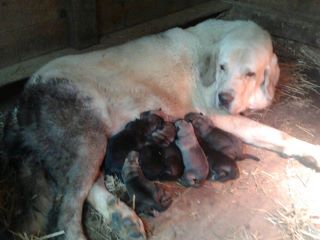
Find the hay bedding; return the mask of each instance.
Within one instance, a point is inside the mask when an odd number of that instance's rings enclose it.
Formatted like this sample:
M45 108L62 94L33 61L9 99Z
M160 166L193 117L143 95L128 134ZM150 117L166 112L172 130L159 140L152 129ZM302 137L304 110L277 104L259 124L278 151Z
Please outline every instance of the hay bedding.
M302 47L300 51L301 60L293 62L284 62L280 64L281 70L281 79L279 83L275 100L275 104L291 104L296 107L303 108L310 107L316 110L320 110L309 96L312 93L318 96L320 95L320 86L307 76L306 72L312 68L320 72L320 54L315 56L315 53L306 47ZM298 207L293 204L289 205L279 204L276 211L271 213L266 213L266 220L276 225L283 230L283 235L280 239L292 239L296 240L305 239L320 239L319 221L320 216L311 216L305 208ZM5 168L5 162L2 143L4 120L4 112L0 112L0 161L1 166L0 171L0 230L6 227L7 223L10 219L8 212L15 208L14 201L8 202L9 196L13 194L8 184L14 174L9 172ZM112 231L101 215L94 210L90 205L86 204L84 210L84 223L87 234L91 240L116 240L119 238ZM125 189L118 179L108 178L106 184L107 188L117 196L120 196ZM57 235L63 234L63 232L58 232L45 236L38 237L32 236L28 236L23 233L15 233L15 238L25 240L48 239L53 238ZM260 239L259 234L247 232L245 229L241 229L235 234L237 239ZM268 109L263 112L258 114L252 112L254 119L260 120L272 110Z

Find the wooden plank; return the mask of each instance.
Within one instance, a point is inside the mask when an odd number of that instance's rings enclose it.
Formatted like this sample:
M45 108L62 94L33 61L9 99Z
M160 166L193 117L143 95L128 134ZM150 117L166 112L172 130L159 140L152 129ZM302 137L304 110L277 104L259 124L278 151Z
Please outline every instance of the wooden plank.
M59 19L60 15L63 10L64 0L43 0L39 1L29 0L4 0L0 2L0 32L16 30L29 26L42 24L44 22L53 21Z
M98 43L98 34L96 16L96 0L68 0L68 8L69 30L69 34L70 46L77 49L82 49L93 45Z
M132 26L138 24L168 15L173 13L209 1L207 0L142 0L127 0L123 1L105 0L97 0L97 14L99 33L102 34L106 34Z
M311 20L311 21L320 19L319 10L320 12L320 4L319 0L302 0L304 1L298 0L270 0L266 1L256 0L238 0L236 4L242 4L242 3L257 7L261 9L265 9L265 10L281 12L281 15L292 18L292 17L296 18L305 19Z
M235 19L249 19L254 21L269 31L273 35L291 40L297 41L301 43L320 48L320 29L319 24L296 17L293 12L291 17L286 16L276 11L267 11L267 9L260 9L247 4L243 4L234 4L234 7L232 11L232 17Z
M230 9L231 5L223 2L214 0L207 3L201 4L196 6L149 22L134 26L134 27L111 34L102 38L99 45L80 51L68 48L25 61L0 69L0 87L6 84L28 77L40 67L49 61L58 57L70 54L81 53L105 48L125 42L144 35L162 31L175 26L181 26L189 24L191 22L199 21L226 10Z
M68 42L67 27L67 23L66 19L60 19L56 21L43 22L41 25L31 26L25 27L21 29L3 32L0 32L0 68L43 54L67 47Z
M125 28L125 14L126 16L124 9L124 1L104 0L97 0L97 13L98 31L100 35L102 35L119 30Z
M195 24L205 19L216 16L216 14L229 10L231 8L231 4L221 1L217 1L209 1L175 13L166 16L161 18L155 19L151 21L137 25L131 28L116 32L111 35L106 36L102 38L102 41L106 43L110 46L112 45L119 44L132 39L146 35L163 31L170 28L178 26L179 27L186 27L191 24Z

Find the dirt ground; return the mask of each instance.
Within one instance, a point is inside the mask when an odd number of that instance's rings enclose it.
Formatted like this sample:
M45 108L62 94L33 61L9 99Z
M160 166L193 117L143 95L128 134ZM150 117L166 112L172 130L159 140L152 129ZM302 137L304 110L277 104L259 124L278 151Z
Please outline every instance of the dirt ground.
M174 196L174 202L170 208L155 218L143 218L149 235L150 239L179 240L189 240L197 239L208 240L233 239L237 240L266 239L270 240L277 239L320 239L320 213L319 194L320 173L316 173L293 160L282 158L273 153L246 145L246 151L261 158L260 162L246 160L239 163L241 175L239 179L225 183L207 182L202 188L183 188L175 183L164 183ZM249 113L247 116L282 130L296 137L320 145L320 67L319 62L302 57L297 60L280 59L281 77L278 92L274 103L271 108L259 113ZM115 239L101 217L89 209L87 213L87 230L92 239ZM1 99L0 104L0 112L4 113L16 97ZM21 84L16 87L21 89Z

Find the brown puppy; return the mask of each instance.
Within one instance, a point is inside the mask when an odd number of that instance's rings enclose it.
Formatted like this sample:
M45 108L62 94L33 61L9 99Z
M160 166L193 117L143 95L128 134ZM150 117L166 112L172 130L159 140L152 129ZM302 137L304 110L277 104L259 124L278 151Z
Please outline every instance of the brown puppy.
M181 179L182 183L186 186L192 186L199 187L207 177L209 172L209 165L206 156L204 152L200 146L196 137L191 123L189 123L184 120L178 120L175 124L178 130L177 134L177 138L175 142L182 154L184 166L185 168L184 173Z
M140 151L147 147L144 151L145 153L149 147L147 146L160 146L157 148L161 148L170 144L173 140L175 138L176 132L175 126L169 122L165 122L163 118L164 114L160 111L141 112L140 118L126 124L125 128L121 131L110 138L107 149L104 165L105 174L112 175L117 175L117 177L121 179L121 172L125 159L130 151ZM144 169L143 164L141 169ZM152 159L148 160L152 162Z
M222 130L214 127L214 126L209 118L200 113L190 113L185 116L186 120L192 123L196 135L199 142L201 146L204 150L207 156L210 167L210 172L208 176L209 179L221 181L222 182L238 178L240 174L239 169L235 161L237 160L241 160L250 158L259 162L259 158L256 157L249 154L243 154L243 144L241 140L233 135Z
M171 181L175 181L183 175L184 167L181 153L177 146L173 143L167 147L163 147L154 144L143 148L139 151L140 155L139 163L145 176L150 180Z
M157 210L160 212L165 210L169 207L172 202L171 194L162 189L159 185L148 180L144 175L140 167L139 162L139 153L135 151L131 151L128 155L124 163L122 171L122 178L126 186L128 194L130 198L135 204L137 213L144 213L150 215L155 216Z

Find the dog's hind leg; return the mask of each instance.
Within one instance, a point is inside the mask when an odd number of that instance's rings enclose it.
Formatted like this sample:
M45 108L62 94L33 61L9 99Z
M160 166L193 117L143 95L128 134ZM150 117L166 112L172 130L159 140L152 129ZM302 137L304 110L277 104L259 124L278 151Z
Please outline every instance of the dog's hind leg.
M64 235L58 239L77 240L87 239L83 233L81 221L83 204L99 172L105 153L107 142L107 132L105 124L93 103L93 98L84 94L71 82L65 79L52 79L41 83L40 78L38 83L27 86L19 100L15 109L9 117L4 139L11 158L10 164L14 165L17 173L17 181L11 184L18 184L22 190L20 198L25 204L20 216L14 219L17 232L25 229L27 233L34 234L48 234L64 230ZM27 225L35 227L28 230ZM26 169L29 181L26 181ZM20 157L15 162L14 156ZM51 204L42 204L46 202Z
M65 239L85 240L86 238L83 233L82 226L82 213L84 201L85 201L95 180L99 170L99 166L96 165L96 163L100 163L103 156L94 156L82 156L83 158L87 158L87 161L78 161L78 166L73 166L70 172L70 183L63 194L61 204L58 213L57 230L62 229L65 231L64 238ZM97 152L104 152L98 149L97 149ZM93 164L89 164L91 160ZM86 146L82 146L83 148ZM95 157L95 159L91 158Z
M90 204L99 212L101 213L117 234L121 239L146 239L146 236L143 224L141 220L134 211L109 192L107 190L104 184L103 178L101 175L95 183L92 188L87 199Z

